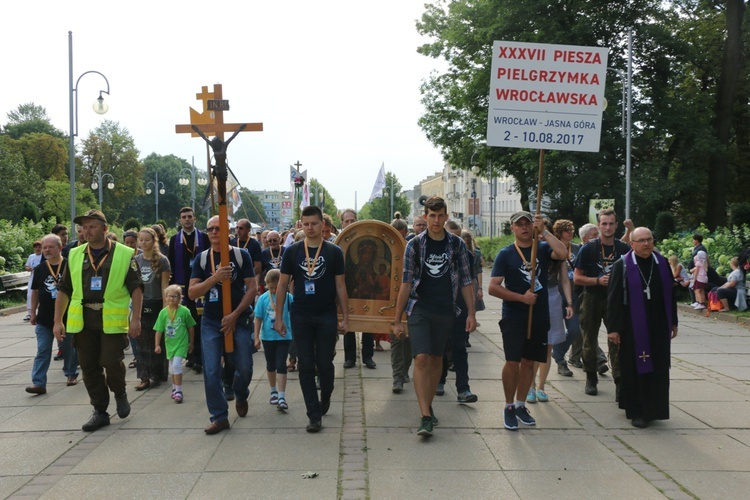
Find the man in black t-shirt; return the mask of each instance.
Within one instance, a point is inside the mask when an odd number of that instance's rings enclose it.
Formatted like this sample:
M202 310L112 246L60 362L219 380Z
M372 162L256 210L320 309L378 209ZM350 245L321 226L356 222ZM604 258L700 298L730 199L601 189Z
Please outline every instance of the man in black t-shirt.
M32 369L32 386L26 388L26 392L34 394L46 394L47 374L49 368L54 337L53 333L55 301L57 297L57 285L62 278L67 261L62 257L61 253L63 246L60 238L54 234L50 234L41 239L42 251L44 261L35 270L31 287L32 289L30 323L35 326L35 331L37 338L37 352ZM72 336L67 336L59 343L64 362L63 367L64 373L67 378L67 386L76 385L78 375L77 371L78 361L76 350L72 345Z
M527 394L533 379L533 366L535 361L543 363L547 361L547 336L550 325L547 283L548 272L547 267L550 259L563 260L568 256L566 246L545 228L543 216L539 215L533 217L527 210L513 213L510 220L515 242L498 252L492 270L489 293L503 300L502 317L500 324L506 361L502 373L502 379L505 398L504 425L509 430L518 430L518 421L529 427L537 424L525 405ZM540 239L534 265L534 283L531 282L533 240L537 234ZM527 336L530 305L532 307L531 337Z
M449 335L457 318L462 312L457 303L458 293L462 294L466 305L465 332L475 331L476 325L473 280L466 246L461 238L445 230L444 225L448 218L446 202L440 197L432 196L423 204L428 230L409 241L406 246L403 263L402 283L396 303L393 332L394 337L401 339L405 334L402 316L406 312L412 353L414 361L413 381L421 416L417 434L429 438L437 421L431 406L441 376L443 356Z
M616 214L612 208L600 210L597 217L600 237L592 240L582 247L575 261L574 284L585 288L581 298L579 321L583 338L583 364L587 377L585 393L589 395L598 395L597 352L599 328L603 320L606 325L607 297L607 288L612 267L619 258L630 250L628 245L614 236L617 225ZM619 384L619 364L617 360L617 346L608 340L610 362L615 385Z
M318 206L307 206L301 214L305 239L287 248L281 263L281 274L277 289L284 292L293 278L294 283L293 294L294 298L290 312L293 336L296 343L299 363L299 378L309 421L306 430L312 433L319 432L322 427L322 417L328 411L334 386L334 375L333 356L339 332L346 332L348 328L348 299L345 281L345 267L343 254L340 248L322 238L323 214ZM278 314L274 327L282 336L286 335L286 326L282 317ZM276 311L283 311L287 293L276 293ZM315 381L316 368L320 381L320 398L319 400ZM342 320L337 326L337 300L342 313Z

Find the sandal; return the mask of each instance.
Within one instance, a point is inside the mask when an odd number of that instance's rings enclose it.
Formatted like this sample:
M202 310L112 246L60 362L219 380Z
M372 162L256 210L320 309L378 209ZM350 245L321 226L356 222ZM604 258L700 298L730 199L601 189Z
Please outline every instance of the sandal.
M296 360L294 360L290 359L287 365L287 369L289 372L293 372L296 371Z
M288 405L286 402L285 398L282 397L278 399L278 410L286 410L288 409Z
M176 404L177 402L178 404L183 402L183 395L181 391L175 391L173 398Z
M149 379L143 379L135 388L136 391L142 391L149 388L151 384L150 383Z
M271 392L271 396L269 402L272 405L277 405L279 401L278 393L276 391L272 391L274 392Z
M129 363L128 367L131 368L135 368L137 367L137 363L134 359L133 361Z
M384 351L384 349L380 343L377 343L375 347L375 351Z

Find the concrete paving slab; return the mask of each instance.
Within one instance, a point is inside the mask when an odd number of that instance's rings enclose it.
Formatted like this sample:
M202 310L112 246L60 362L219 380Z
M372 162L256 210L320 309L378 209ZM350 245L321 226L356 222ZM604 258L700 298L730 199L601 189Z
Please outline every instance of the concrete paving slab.
M25 484L34 478L36 476L30 475L20 475L18 476L4 476L0 477L0 498L9 498L11 495Z
M377 439L368 442L368 463L372 470L381 470L456 471L500 471L499 465L481 435L469 433L455 433L448 429L444 430L437 426L432 438L426 439L416 435L416 433L388 433L378 434Z
M702 471L699 475L691 471L674 471L669 474L679 483L698 498L705 499L718 499L745 498L750 490L750 475L742 472Z
M51 489L39 497L42 499L67 499L74 500L84 498L187 498L200 477L200 473L161 473L156 471L150 474L79 474L66 476Z
M423 471L416 477L401 471L393 470L382 471L378 470L370 474L369 478L371 498L375 499L379 498L386 499L405 498L417 500L432 500L436 498L506 499L520 498L514 490L503 472L499 471Z
M37 405L21 412L3 422L3 430L10 432L39 431L80 431L83 424L91 415L91 407L87 405L65 405L61 406Z
M703 353L691 353L689 354L682 354L676 357L686 362L710 368L717 367L747 366L750 365L750 356L725 353L713 353L709 354Z
M579 405L582 410L604 428L613 430L620 429L634 429L630 420L626 418L624 410L612 411L616 404L607 402L608 403L580 403ZM649 424L649 428L656 429L710 429L710 426L686 413L673 404L670 406L670 419L661 421L654 421Z
M277 471L268 470L257 472L207 472L202 474L188 496L180 497L195 500L201 500L215 498L244 500L248 498L259 499L302 498L337 498L337 475L329 471L322 471L319 476L313 479L302 479L302 474L315 468L310 469L300 469Z
M747 401L743 402L676 402L672 404L690 415L713 428L724 428L731 429L746 428L750 419L750 402Z
M484 436L487 445L504 471L587 471L591 463L597 463L597 472L608 473L624 473L628 468L626 464L594 437L569 435L545 435L522 432L513 432Z
M602 401L614 403L615 393L615 385L610 377L604 378L600 378L598 384L598 396L589 396L584 393L585 383L585 375L579 379L575 379L565 378L567 379L554 382L554 388L565 397L571 401L576 403L583 402L598 402Z
M750 381L750 366L723 366L714 366L708 367L712 370L720 374L725 375L736 380L745 381Z
M645 432L640 434L622 435L621 439L629 446L659 468L670 473L674 471L750 471L750 447L727 436L720 434L682 435L678 438L673 435L659 435L653 432Z
M702 380L703 378L699 375L693 372L691 366L684 363L673 358L673 362L672 367L670 370L670 380L674 382L678 380Z
M605 476L586 471L507 471L505 474L514 490L520 498L534 499L545 498L552 498L564 500L575 500L583 498L618 498L661 499L665 498L658 490L635 472L626 468L617 473Z
M72 448L84 437L82 433L68 432L60 432L58 433L44 434L32 436L28 435L7 436L0 440L0 469L2 477L38 474L47 467L59 457Z
M205 467L205 471L214 472L237 471L275 471L287 469L291 457L299 467L318 472L329 471L335 478L339 465L340 433L327 431L316 434L309 434L300 429L300 432L283 433L249 432L224 433L224 438L218 445ZM260 455L253 450L267 450Z
M420 413L416 400L411 401L368 401L365 406L365 416L368 428L375 427L397 428L416 429L419 424ZM434 402L433 409L440 422L441 426L459 428L473 427L473 424L468 412L474 412L471 408L465 408L457 403L450 402L446 403Z
M682 402L691 401L747 401L748 397L730 389L728 389L715 382L703 380L682 380L678 381L673 381L670 385L670 400L674 402L678 401Z
M214 436L207 436L201 431L179 434L178 440L173 433L143 432L132 432L121 430L108 436L70 472L74 475L85 474L148 474L157 471L164 473L194 473L203 471L223 439L234 439L227 431Z

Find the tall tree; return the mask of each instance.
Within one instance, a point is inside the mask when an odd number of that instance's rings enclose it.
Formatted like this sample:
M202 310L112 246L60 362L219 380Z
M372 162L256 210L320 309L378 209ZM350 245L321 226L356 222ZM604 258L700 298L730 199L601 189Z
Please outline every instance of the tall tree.
M144 185L147 181L143 177L144 168L138 158L139 152L136 148L133 139L128 130L117 123L106 119L102 124L89 134L87 138L82 141L81 162L80 169L76 178L81 180L84 184L90 186L94 180L100 163L102 174L110 174L114 179L114 189L108 192L106 205L108 219L115 221L120 220L120 215L135 197L144 195Z
M255 223L264 223L267 219L263 203L257 195L252 193L245 187L240 187L239 189L242 205L233 216L234 220L237 220L241 218L246 218Z
M44 183L35 172L26 170L23 164L23 159L21 155L12 151L7 145L7 140L0 139L0 179L4 179L0 184L0 219L6 219L16 223L22 219L24 214L24 204L30 202L37 205L41 205Z
M640 0L618 3L601 0L570 0L563 2L544 0L460 0L429 3L416 29L432 40L418 49L423 55L446 60L447 70L431 75L421 87L426 111L420 120L420 126L454 168L470 168L470 162L481 167L485 176L507 173L515 177L525 207L536 186L537 151L485 147L491 45L496 40L610 47L609 67L626 70L627 27L633 27L635 42L634 59L632 201L633 216L640 224L652 224L658 211L676 210L687 224L699 220L716 197L720 202L713 210L727 216L720 189L708 186L745 186L737 176L750 170L750 164L743 169L732 164L742 157L731 148L723 163L729 165L729 182L721 181L721 175L709 182L707 163L714 161L723 144L718 135L714 112L725 37L732 48L726 27L716 24L716 10L729 9L727 2L692 0L668 3ZM625 192L624 179L625 147L621 117L621 77L609 72L606 95L609 105L603 116L600 153L550 152L545 163L544 195L552 201L553 216L562 215L583 223L590 197L615 198L617 207L622 207ZM739 73L739 90L745 97L740 109L736 98L729 99L735 131L746 123L748 86L745 68L738 72L736 57L730 58L735 77ZM731 18L736 22L742 2L735 0Z
M44 133L59 138L65 137L64 133L52 125L45 108L33 103L20 104L17 110L7 113L8 121L2 132L17 140L24 135L34 133Z

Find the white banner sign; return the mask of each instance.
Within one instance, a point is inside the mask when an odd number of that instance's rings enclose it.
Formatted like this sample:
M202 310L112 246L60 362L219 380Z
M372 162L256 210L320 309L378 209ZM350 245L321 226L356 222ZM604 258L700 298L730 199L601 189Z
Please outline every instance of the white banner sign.
M493 45L492 71L490 85L487 142L488 146L598 152L600 140L608 49L603 48L496 41Z

